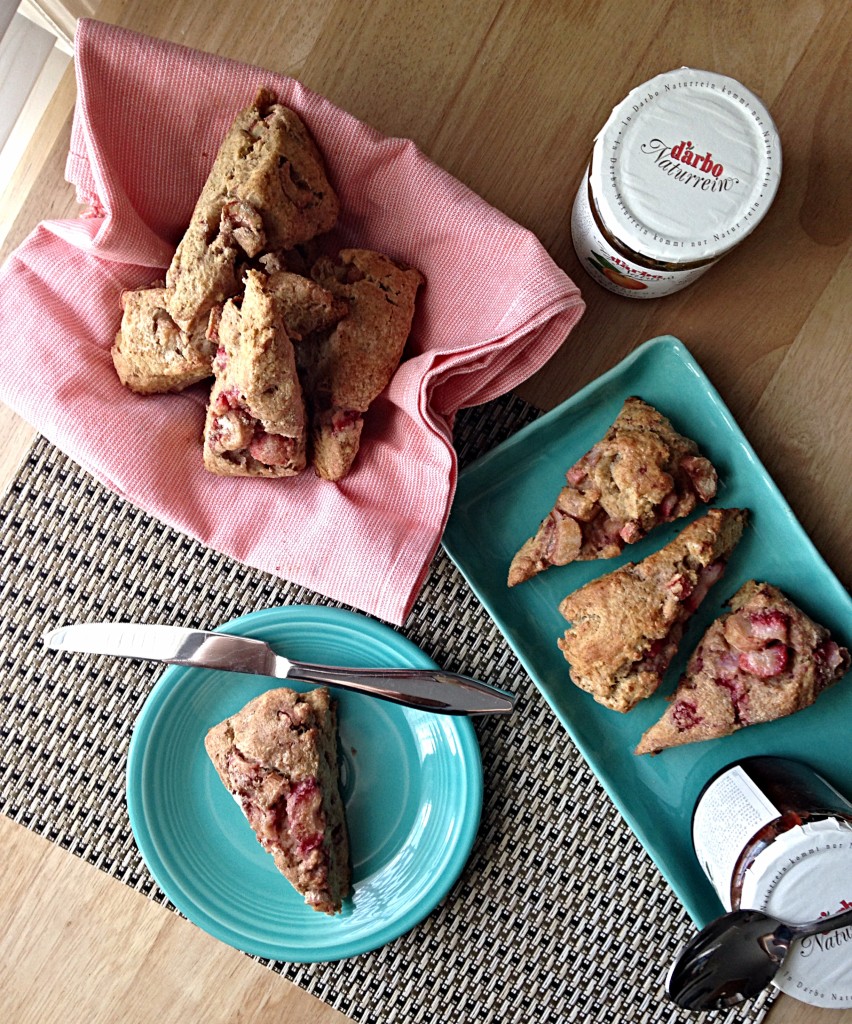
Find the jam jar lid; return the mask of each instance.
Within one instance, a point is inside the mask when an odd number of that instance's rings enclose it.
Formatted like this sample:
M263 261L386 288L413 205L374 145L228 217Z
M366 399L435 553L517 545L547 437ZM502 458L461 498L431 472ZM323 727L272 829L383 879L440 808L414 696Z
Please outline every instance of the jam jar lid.
M720 74L685 67L661 74L633 90L614 110L596 138L590 169L590 187L605 227L630 248L652 260L676 264L719 258L753 230L767 211L778 189L781 171L780 138L769 112L757 97L737 81Z
M852 906L852 823L835 818L804 823L781 834L757 856L744 875L740 905L761 910L781 920L799 923L839 913ZM774 981L782 991L812 1005L852 1009L852 926L799 941L792 948Z

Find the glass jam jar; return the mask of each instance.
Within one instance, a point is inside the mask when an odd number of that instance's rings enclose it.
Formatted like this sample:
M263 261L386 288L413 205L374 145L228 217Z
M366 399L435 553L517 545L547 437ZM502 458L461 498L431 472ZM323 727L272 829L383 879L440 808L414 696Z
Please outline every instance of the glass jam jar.
M585 270L599 283L615 293L634 298L653 298L676 292L699 277L754 229L767 212L778 188L781 171L780 139L769 112L755 95L731 77L686 67L667 72L634 89L614 110L595 140L591 159L575 198L572 215L572 241Z
M852 908L852 803L807 765L786 758L761 756L742 760L720 771L704 788L697 801L692 826L695 854L726 909L757 908L785 922L802 923ZM777 987L798 999L822 1007L852 1008L852 927L801 940L793 949L776 978Z

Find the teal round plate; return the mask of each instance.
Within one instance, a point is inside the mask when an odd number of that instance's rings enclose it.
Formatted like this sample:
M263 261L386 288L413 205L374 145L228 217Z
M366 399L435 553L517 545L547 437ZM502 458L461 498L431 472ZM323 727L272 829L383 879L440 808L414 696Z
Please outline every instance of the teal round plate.
M338 690L341 784L350 836L354 891L334 918L312 910L279 872L256 838L238 805L222 784L203 748L207 731L261 693L282 684L304 690L300 683L205 669L169 667L158 681L139 715L130 746L127 775L128 810L135 839L150 872L169 900L189 919L215 937L243 951L266 958L294 962L332 961L369 952L404 934L433 910L457 879L469 855L478 827L482 802L482 766L477 740L470 719L417 711L366 696ZM221 631L265 640L285 657L308 662L369 667L436 667L419 648L387 626L348 611L320 606L288 606L251 613L222 626Z

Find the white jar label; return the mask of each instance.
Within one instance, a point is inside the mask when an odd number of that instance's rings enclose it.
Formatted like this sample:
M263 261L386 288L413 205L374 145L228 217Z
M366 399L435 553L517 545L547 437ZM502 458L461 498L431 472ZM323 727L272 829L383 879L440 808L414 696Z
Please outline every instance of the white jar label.
M764 826L781 816L781 812L764 794L740 766L733 766L712 782L704 792L696 808L693 823L693 843L698 860L717 893L726 910L731 910L731 881L736 863L749 840Z
M688 285L705 272L713 263L694 269L657 271L649 270L616 253L597 227L591 212L585 176L574 202L571 225L573 245L585 269L596 282L611 291L626 297L643 299L656 298L673 293Z

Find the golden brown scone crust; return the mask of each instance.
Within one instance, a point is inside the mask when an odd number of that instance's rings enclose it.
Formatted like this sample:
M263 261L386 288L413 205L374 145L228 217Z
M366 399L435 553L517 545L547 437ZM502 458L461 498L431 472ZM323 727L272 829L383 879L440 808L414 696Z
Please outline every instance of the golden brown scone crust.
M775 720L811 706L822 691L840 679L849 670L850 653L831 639L829 631L809 618L775 586L750 580L730 600L731 611L713 622L696 648L662 718L644 734L634 753L655 753L666 748L725 736L749 725Z
M219 350L214 361L215 380L208 406L204 438L204 463L207 469L220 475L278 477L295 475L304 469L306 462L306 435L305 412L293 349L274 299L267 289L265 276L256 271L246 273L246 290L240 306L230 299L223 309L218 331Z
M248 133L252 140L252 150L244 158L246 166L240 181L233 187L233 194L262 212L266 238L265 251L290 250L330 230L336 223L339 213L339 200L328 178L322 156L307 127L294 111L279 103L270 91L261 89L254 104L264 122L250 126Z
M572 624L558 644L570 666L570 676L577 686L591 693L599 703L624 713L655 691L680 641L684 624L720 573L743 531L748 513L739 509L713 509L686 527L676 539L638 564L630 563L585 585L562 601L558 610Z
M122 383L135 392L142 394L177 392L210 376L213 349L206 340L203 327L199 327L189 334L178 327L168 312L168 291L161 286L122 293L123 312L120 330L111 349L111 354L116 371Z
M285 687L269 691L252 700L239 712L208 731L205 747L225 787L237 798L264 848L274 856L275 865L314 909L331 914L338 912L350 886L348 837L338 783L335 708L325 687L302 694Z
M717 474L708 460L699 455L696 443L677 432L665 416L638 397L630 397L602 439L566 472L568 483L561 491L550 514L542 521L536 534L525 542L513 559L508 574L508 586L513 586L554 565L563 565L573 561L617 557L628 543L633 543L645 536L654 526L691 514L698 501L710 501L716 492Z
M415 313L415 296L424 279L418 270L401 266L388 257L370 250L349 249L341 251L337 261L322 257L313 268L312 277L337 298L348 303L349 311L334 329L309 349L302 348L314 409L312 431L314 469L325 479L338 480L348 472L357 453L361 432L360 417L388 385L400 361Z
M178 247L167 274L167 283L173 290L169 309L178 324L186 328L240 290L239 261L271 250L292 248L331 228L338 218L339 201L327 178L322 158L305 125L295 112L278 103L273 93L261 88L252 104L238 115L220 147L185 234Z

